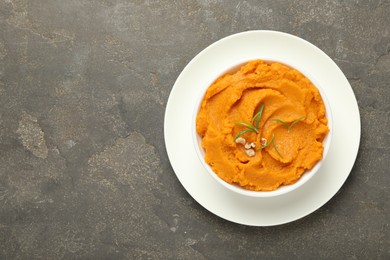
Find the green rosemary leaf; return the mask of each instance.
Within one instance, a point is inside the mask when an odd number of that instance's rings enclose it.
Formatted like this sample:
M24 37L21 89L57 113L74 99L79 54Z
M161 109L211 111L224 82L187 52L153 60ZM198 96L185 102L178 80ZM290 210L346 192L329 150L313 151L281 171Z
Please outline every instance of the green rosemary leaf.
M289 131L289 125L283 121L279 119L272 119L272 121L278 122L282 124L284 126L285 126L288 131Z
M255 132L251 129L246 129L238 133L234 139L235 142L236 140L236 139L240 137L244 134L250 132Z
M297 123L305 118L305 116L303 116L293 121L290 125L288 129L288 133L292 127Z
M283 157L277 148L275 141L273 139L273 146L275 149L275 150L282 159Z
M273 143L274 139L274 135L273 133L271 139L269 142L268 141L266 145L262 146L256 150L261 150L267 147L272 143Z
M252 120L252 125L257 129L258 129L260 121L261 121L261 119L264 107L264 104L262 103L259 109L259 112L256 114L255 115Z
M252 130L257 133L258 133L258 130L252 125L246 124L248 123L240 122L235 122L235 124L241 125L247 127L247 128Z
M279 119L272 119L273 121L281 123L282 125L286 127L287 131L290 132L290 130L292 127L293 126L297 123L305 118L305 116L303 116L295 120L289 125L283 121Z

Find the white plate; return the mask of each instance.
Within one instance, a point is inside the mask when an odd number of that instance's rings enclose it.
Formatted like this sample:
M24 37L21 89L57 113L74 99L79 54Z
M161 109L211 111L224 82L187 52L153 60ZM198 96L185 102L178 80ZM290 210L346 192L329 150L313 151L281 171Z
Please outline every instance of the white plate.
M170 94L165 113L164 133L167 152L172 166L180 182L193 198L205 208L211 212L229 221L252 226L269 226L287 223L301 218L311 213L319 208L332 198L341 187L349 175L356 158L360 141L360 117L357 102L351 87L343 73L333 61L323 52L318 48L305 40L289 34L272 31L249 31L229 36L218 41L208 47L198 54L184 69L176 81ZM210 85L217 75L225 71L235 64L254 59L277 60L289 64L314 78L321 83L332 109L333 117L333 123L332 142L325 160L320 170L306 183L297 189L289 193L275 197L263 198L249 197L237 194L223 187L212 178L202 166L196 154L192 139L191 123L196 100L205 84Z

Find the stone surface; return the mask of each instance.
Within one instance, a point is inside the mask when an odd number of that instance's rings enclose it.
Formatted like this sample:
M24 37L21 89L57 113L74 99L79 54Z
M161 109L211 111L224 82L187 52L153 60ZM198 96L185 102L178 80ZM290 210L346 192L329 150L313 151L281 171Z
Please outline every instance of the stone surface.
M202 0L191 1L59 0L0 0L0 259L253 259L257 258L390 259L390 177L390 1L236 1ZM319 210L300 220L280 226L263 228L248 227L228 222L213 215L196 203L179 183L168 161L163 138L163 117L170 90L184 66L199 52L214 41L231 34L252 29L267 29L283 31L302 37L325 51L341 68L349 80L358 100L362 123L362 137L358 158L349 178L338 194Z

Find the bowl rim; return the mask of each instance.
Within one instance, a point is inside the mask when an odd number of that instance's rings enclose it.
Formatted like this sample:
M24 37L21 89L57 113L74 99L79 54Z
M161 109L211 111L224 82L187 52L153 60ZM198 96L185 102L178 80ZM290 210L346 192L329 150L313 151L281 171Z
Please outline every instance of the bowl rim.
M254 197L273 197L285 194L297 189L309 181L321 167L327 156L331 143L333 132L333 118L330 103L319 81L298 65L292 65L287 62L280 59L256 57L252 59L246 59L239 61L237 61L219 74L212 77L212 79L202 86L202 90L196 99L195 105L193 110L191 131L193 143L197 156L202 165L213 179L227 189L234 192L245 196ZM261 60L267 63L280 63L298 71L311 81L311 82L319 91L325 106L325 114L328 120L328 124L329 131L323 141L324 148L323 152L322 159L318 161L312 169L305 171L297 181L292 184L279 186L276 190L270 191L257 191L245 189L237 184L230 184L219 177L212 169L209 164L205 162L204 157L205 153L201 145L202 138L199 135L196 130L196 118L200 109L201 104L208 88L212 84L220 77L223 75L236 71L244 65L251 61L255 61L256 60Z

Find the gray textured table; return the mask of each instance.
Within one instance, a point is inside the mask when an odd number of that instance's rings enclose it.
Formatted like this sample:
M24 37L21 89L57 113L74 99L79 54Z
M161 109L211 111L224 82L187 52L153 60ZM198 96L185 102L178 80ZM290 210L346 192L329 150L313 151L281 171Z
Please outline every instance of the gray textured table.
M390 1L374 1L150 1L99 0L95 1L54 1L0 0L0 259L169 259L309 258L389 259L390 255L390 175ZM357 161L345 185L326 205L307 217L285 225L264 228L243 226L226 221L210 213L194 201L179 183L168 161L163 138L164 111L171 88L182 69L197 53L213 42L230 34L253 29L269 29L287 32L308 40L326 52L340 67L347 77L357 97L362 121L362 139Z

